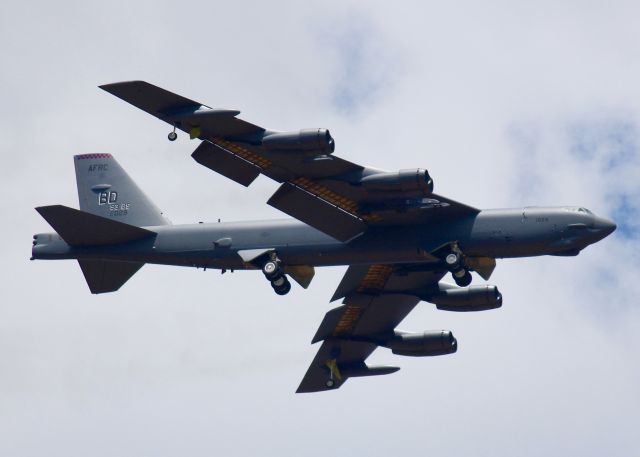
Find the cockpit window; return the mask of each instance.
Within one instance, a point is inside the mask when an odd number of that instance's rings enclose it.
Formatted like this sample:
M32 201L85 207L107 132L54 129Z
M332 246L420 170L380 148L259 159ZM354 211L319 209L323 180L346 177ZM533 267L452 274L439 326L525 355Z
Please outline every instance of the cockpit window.
M566 209L569 211L578 212L588 214L593 214L591 211L586 208L582 207L567 207Z

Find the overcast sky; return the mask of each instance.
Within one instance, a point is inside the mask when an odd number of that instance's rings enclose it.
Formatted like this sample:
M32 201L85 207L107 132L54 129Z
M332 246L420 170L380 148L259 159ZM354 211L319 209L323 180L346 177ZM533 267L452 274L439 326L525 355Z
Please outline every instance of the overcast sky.
M0 259L0 456L64 456L357 455L538 456L543 455L628 456L640 453L640 311L640 178L640 6L634 1L359 2L330 0L321 2L131 2L13 2L4 6L0 21L0 128L3 254ZM51 230L32 208L48 203L78 207L72 154L110 152L175 223L283 217L265 203L277 185L261 177L248 190L196 164L189 155L197 145L182 135L174 144L167 141L168 126L97 88L99 84L140 78L215 107L239 109L243 119L278 130L328 126L337 142L337 155L359 163L392 170L411 167L428 167L438 193L483 208L535 205L580 205L618 222L616 233L575 257L501 260L491 280L505 295L500 310L464 314L440 312L423 303L400 325L403 330L452 329L460 347L454 356L406 359L379 348L369 362L402 366L398 374L351 381L330 393L293 394L319 346L309 345L345 268L321 268L308 291L295 286L287 297L277 297L259 272L226 273L147 265L117 293L91 296L76 262L29 262L32 233Z

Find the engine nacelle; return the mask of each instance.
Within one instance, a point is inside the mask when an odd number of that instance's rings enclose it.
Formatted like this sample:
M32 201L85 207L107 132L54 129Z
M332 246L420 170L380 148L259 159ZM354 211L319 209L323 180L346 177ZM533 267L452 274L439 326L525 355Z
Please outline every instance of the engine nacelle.
M378 173L364 177L360 181L360 185L368 191L373 192L384 192L391 193L395 192L407 194L408 193L414 193L417 195L430 195L433 191L433 182L426 169L406 169L395 172L386 172Z
M427 331L420 333L410 333L395 331L393 337L383 345L387 347L395 354L407 356L414 356L416 357L446 355L457 351L457 341L454 337L451 331L442 330L440 331Z
M478 285L464 288L459 288L451 286L451 288L441 288L439 292L429 298L429 301L435 304L437 308L441 310L461 312L478 311L488 310L498 308L502 306L502 296L497 287L492 285Z
M284 132L268 134L262 140L262 145L271 152L301 152L310 155L325 155L333 153L335 149L335 142L327 129L304 129L297 132Z

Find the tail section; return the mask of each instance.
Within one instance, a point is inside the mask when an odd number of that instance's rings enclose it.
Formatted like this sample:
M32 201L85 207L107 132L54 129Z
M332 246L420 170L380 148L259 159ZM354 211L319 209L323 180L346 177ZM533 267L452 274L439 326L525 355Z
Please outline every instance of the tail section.
M126 243L156 236L155 232L149 230L60 205L54 205L35 208L68 245L75 247L87 247ZM116 291L145 264L141 262L115 261L95 259L79 259L78 261L91 292L95 294ZM46 242L42 244L36 240L32 249L33 258L46 258L46 254L49 247Z
M129 242L157 235L156 233L142 228L74 209L61 205L36 207L38 212L54 229L67 244L76 247L96 246Z
M151 226L166 225L170 222L163 217L162 213L140 189L119 164L111 154L85 154L74 156L76 176L80 206L82 211L135 226Z
M90 290L93 294L97 294L116 291L142 267L145 263L135 262L109 261L96 260L78 260L80 266Z
M58 205L40 207L36 209L66 243L75 248L101 246L131 242L156 236L155 232L142 228L169 224L160 211L140 189L110 154L87 154L74 156L80 210ZM141 262L135 262L80 258L78 261L91 292L95 294L116 291L145 264ZM32 250L33 258L55 258L56 250L61 248L50 243L41 243L36 239Z

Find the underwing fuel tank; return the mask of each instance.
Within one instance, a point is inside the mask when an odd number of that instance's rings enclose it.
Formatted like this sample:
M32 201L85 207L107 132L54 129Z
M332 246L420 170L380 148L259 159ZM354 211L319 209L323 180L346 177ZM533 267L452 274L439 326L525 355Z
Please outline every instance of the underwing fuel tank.
M449 285L440 285L440 290L436 293L426 298L429 302L434 303L439 310L459 312L468 312L489 310L498 308L502 306L502 295L496 286L490 285L480 285L461 288Z
M437 331L427 331L419 333L410 333L398 331L394 331L394 336L382 345L392 350L393 354L418 357L445 355L457 352L457 341L450 330L439 330Z

